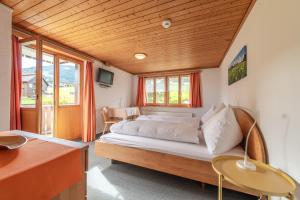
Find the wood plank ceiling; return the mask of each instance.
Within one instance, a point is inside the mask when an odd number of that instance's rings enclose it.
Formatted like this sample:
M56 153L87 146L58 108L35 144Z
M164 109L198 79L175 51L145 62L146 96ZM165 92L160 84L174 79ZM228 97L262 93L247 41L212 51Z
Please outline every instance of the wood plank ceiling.
M43 35L100 59L131 73L141 73L157 71L199 68L218 67L253 0L127 0L0 0L0 1L13 9L13 24ZM160 23L167 18L171 19L173 25L168 29L164 29ZM147 53L147 58L143 60L136 60L133 55L138 52Z

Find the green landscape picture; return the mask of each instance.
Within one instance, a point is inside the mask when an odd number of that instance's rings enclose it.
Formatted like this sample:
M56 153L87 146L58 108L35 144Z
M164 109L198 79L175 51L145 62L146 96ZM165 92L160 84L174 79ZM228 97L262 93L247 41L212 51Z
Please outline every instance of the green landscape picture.
M244 46L239 53L234 59L231 63L228 69L228 84L230 85L246 77L247 75L247 48L248 47Z

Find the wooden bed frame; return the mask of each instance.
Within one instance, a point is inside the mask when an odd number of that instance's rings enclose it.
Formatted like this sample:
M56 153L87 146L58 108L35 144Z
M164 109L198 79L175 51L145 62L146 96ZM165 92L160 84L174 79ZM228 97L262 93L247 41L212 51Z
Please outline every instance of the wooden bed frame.
M95 145L95 149L96 155L101 156L116 161L118 161L135 165L182 177L213 185L218 185L218 178L212 167L211 162L198 160L164 153L129 147L113 144L102 142L98 140ZM268 161L265 143L262 135L258 126L255 126L249 139L248 154L250 158L267 163ZM245 111L239 108L233 108L238 122L244 135L244 139L241 145L244 147L245 139L249 129L253 123L253 118ZM258 196L260 194L254 194L253 192L241 189L227 182L224 182L223 188L230 189Z

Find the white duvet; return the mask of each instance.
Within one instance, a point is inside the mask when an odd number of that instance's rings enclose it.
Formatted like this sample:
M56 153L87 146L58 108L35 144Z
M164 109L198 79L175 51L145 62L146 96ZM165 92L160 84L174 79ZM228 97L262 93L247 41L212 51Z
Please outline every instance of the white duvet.
M154 115L141 115L135 120L145 120L158 121L162 121L178 123L192 123L199 128L201 119L200 118L192 117L176 117L172 116Z
M160 139L175 141L199 144L198 130L198 126L188 121L184 122L157 121L153 120L144 120L128 121L124 120L111 126L110 131L113 133L123 134L128 135L146 137Z

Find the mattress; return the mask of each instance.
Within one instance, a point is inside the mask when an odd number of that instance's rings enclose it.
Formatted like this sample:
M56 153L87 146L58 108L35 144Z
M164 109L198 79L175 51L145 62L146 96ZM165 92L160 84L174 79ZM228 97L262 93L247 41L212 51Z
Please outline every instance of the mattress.
M227 155L242 156L244 155L244 151L241 146L238 146L225 153L217 155L210 154L206 146L205 142L201 139L199 144L196 144L180 142L150 138L143 137L137 136L126 135L114 133L109 133L100 137L99 141L107 143L120 145L128 147L140 148L141 149L164 153L170 154L183 157L199 160L207 161L211 161L215 157L221 155Z

